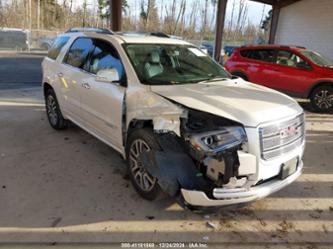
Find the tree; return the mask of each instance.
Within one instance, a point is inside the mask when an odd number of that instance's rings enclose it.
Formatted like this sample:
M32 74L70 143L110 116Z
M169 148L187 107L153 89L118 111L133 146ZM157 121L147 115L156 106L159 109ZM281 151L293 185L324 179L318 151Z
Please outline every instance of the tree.
M269 10L268 14L264 20L262 21L261 25L261 29L264 29L264 31L269 31L272 18L272 10Z
M111 16L111 7L110 0L97 0L98 8L97 6L98 17L97 26L99 26L100 22L102 25L100 26L104 27L104 20L108 20L106 21L108 24ZM128 7L129 9L128 1L126 0L122 0L122 11L126 14Z
M155 31L159 30L159 22L158 9L157 9L155 0L147 0L147 2L146 4L144 0L142 0L140 6L141 10L140 15L140 26L139 24L140 29L144 30L145 31Z
M4 18L3 13L4 13L3 9L2 0L0 0L0 27L2 23L3 25L4 21Z

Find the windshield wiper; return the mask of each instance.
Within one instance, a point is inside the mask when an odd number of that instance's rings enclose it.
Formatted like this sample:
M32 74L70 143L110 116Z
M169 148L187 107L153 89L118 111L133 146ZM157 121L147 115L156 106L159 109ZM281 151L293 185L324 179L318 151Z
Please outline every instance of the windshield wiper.
M212 77L198 82L196 83L207 83L211 82L220 81L228 80L230 78L218 76L214 76L216 77Z

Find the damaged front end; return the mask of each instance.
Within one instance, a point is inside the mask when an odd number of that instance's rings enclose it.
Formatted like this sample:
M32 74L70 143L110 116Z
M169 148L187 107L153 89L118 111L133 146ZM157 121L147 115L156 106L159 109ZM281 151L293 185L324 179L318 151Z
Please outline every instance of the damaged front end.
M244 129L242 125L233 121L211 114L183 107L186 111L186 115L180 117L179 135L172 131L160 130L155 129L155 134L161 148L159 151L147 151L141 154L141 159L145 168L152 176L156 177L161 188L167 193L172 196L180 197L186 201L183 191L198 191L204 194L207 198L214 199L213 193L215 188L233 189L242 188L248 185L248 177L256 173L256 157L248 153L247 148L247 137Z

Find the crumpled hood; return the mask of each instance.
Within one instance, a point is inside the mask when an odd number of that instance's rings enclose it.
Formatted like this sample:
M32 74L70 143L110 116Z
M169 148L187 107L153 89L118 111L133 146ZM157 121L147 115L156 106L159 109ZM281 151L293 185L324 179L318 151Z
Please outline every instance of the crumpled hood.
M176 102L190 108L206 112L227 118L238 122L246 126L255 127L262 123L300 114L303 111L296 101L285 95L265 87L250 83L239 78L234 80L226 80L208 83L159 86L150 86L153 92Z

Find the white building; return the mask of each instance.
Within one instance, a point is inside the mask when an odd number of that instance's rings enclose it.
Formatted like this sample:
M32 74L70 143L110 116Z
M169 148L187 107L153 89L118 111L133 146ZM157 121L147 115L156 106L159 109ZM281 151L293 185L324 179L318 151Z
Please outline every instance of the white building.
M275 43L279 44L303 46L311 50L317 51L329 58L333 60L333 0L302 0L281 8L280 10L275 38Z

